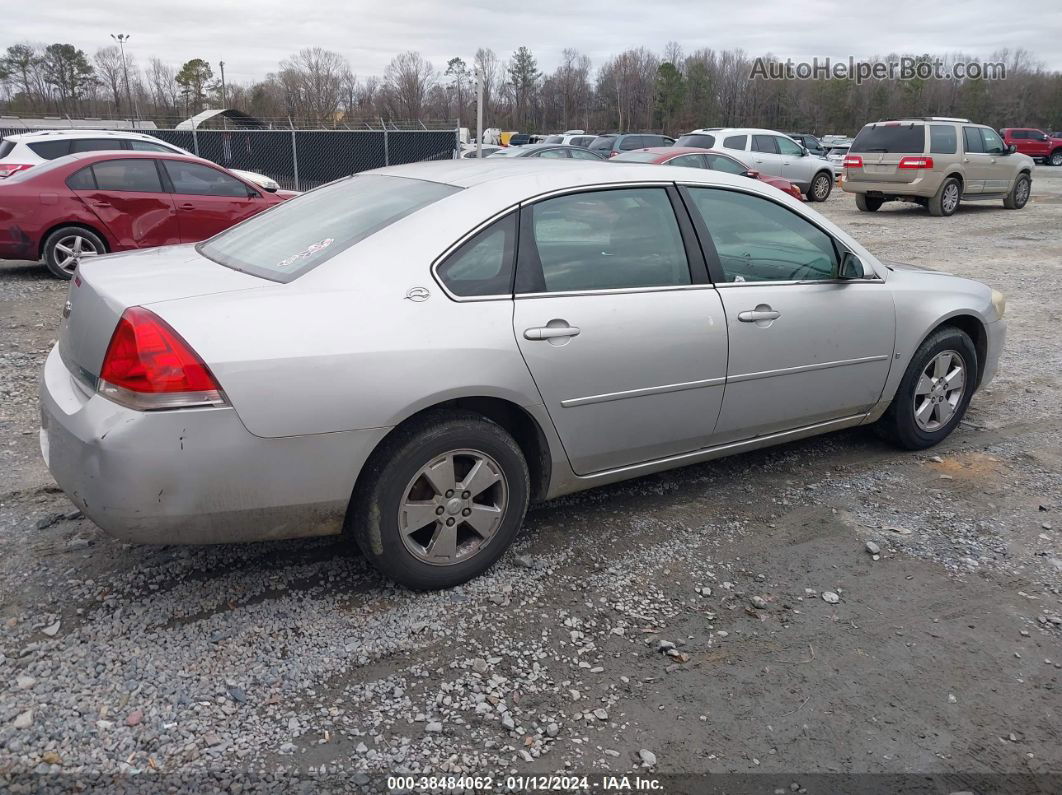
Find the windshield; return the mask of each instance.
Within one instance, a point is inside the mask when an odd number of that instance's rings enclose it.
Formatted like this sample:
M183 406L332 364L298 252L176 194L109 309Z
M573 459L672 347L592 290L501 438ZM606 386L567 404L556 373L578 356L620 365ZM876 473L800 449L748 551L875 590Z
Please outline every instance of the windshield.
M421 180L375 174L345 178L278 205L197 245L196 251L218 264L274 281L289 282L386 227L428 205L459 191L455 186Z
M868 125L863 128L853 141L850 148L852 152L870 153L874 152L889 153L923 153L925 146L924 124L890 124L877 126Z

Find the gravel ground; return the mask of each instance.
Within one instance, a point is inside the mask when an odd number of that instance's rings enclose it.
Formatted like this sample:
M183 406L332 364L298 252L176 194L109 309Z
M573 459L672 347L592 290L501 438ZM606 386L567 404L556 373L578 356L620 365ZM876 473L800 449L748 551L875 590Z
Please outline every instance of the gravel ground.
M964 789L977 776L981 792L1058 791L1062 786L1062 670L1062 336L1062 169L1036 168L1033 201L1021 212L970 204L949 220L900 206L860 215L851 197L839 192L820 208L880 255L979 278L1008 294L1009 341L997 380L975 397L966 420L944 445L922 454L900 453L858 429L562 498L532 510L517 546L488 576L445 593L413 594L387 584L344 544L330 539L202 548L128 546L105 536L54 487L37 449L36 377L54 337L66 289L38 265L0 263L0 789L33 791L43 788L258 790L383 788L382 772L435 775L535 773L761 774L742 781L753 791L836 791L822 773L930 774ZM671 779L668 791L706 791L705 783Z

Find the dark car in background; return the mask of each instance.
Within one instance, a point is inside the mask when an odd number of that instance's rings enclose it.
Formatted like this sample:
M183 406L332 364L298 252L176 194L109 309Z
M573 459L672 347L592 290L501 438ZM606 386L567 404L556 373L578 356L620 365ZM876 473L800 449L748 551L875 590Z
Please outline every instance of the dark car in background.
M588 148L606 158L611 158L623 152L652 147L669 146L675 144L675 139L660 134L644 133L612 133L599 136L592 141Z
M814 135L805 133L786 133L787 136L804 146L810 154L821 157L825 157L827 153L827 149L823 146L821 141Z
M603 155L591 151L583 147L570 145L543 143L532 143L516 147L500 148L490 154L491 158L534 158L557 159L572 159L600 161L605 159Z

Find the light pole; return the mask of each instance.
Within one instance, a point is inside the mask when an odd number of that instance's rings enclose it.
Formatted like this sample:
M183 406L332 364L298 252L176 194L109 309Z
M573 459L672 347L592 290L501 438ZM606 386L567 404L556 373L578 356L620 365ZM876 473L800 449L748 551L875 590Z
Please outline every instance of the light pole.
M226 110L228 106L227 103L225 73L225 65L224 61L219 61L221 76L222 107Z
M128 66L124 49L124 43L130 39L131 35L122 33L123 34L110 34L112 39L118 42L120 47L122 60L125 84L128 106L131 112L133 129L136 129L136 121L139 116L138 110L133 102L130 85Z

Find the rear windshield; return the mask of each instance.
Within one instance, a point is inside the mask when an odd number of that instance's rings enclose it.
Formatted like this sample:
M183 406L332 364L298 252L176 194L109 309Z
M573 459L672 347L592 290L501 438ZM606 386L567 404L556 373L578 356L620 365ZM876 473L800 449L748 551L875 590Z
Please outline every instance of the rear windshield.
M279 282L289 282L391 224L461 189L455 186L408 178L372 174L346 178L280 204L197 245L200 254L224 266Z
M643 152L636 151L623 153L613 158L608 162L629 162L650 163L654 162L660 157L659 153L653 152Z
M545 138L544 143L553 144L560 144L564 143L563 136L559 135L553 135Z
M854 153L923 153L925 145L924 125L920 124L868 125L861 130L852 143L850 151Z
M689 147L712 148L715 146L715 136L706 134L687 134L679 137L675 143L675 147Z
M0 142L0 159L5 157L13 150L15 146L14 142L4 140Z

